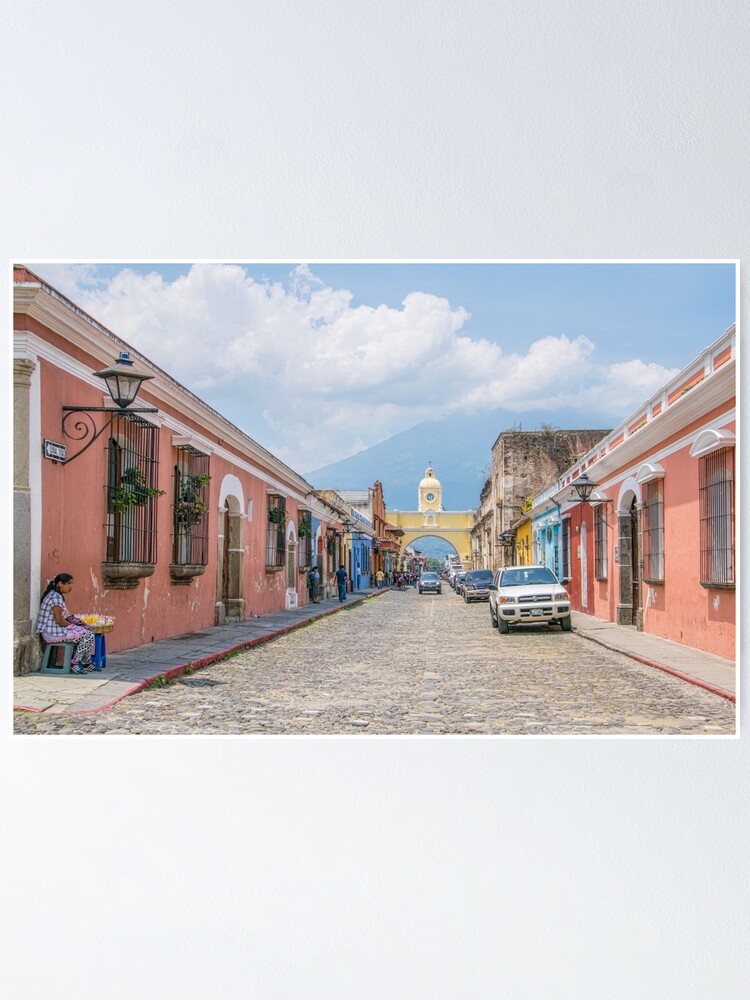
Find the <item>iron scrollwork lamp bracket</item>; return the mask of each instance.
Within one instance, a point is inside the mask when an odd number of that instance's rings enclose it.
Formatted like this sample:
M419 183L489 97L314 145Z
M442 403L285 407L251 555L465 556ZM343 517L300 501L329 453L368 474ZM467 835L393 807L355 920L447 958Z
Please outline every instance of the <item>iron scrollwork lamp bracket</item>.
M105 381L111 397L117 408L105 407L71 406L63 406L62 432L64 437L86 443L75 453L64 460L66 465L85 451L112 425L115 414L125 411L129 413L154 413L159 411L153 407L130 408L143 381L153 378L149 373L135 369L127 352L121 352L114 365L94 374ZM102 426L97 430L94 413L110 414ZM67 427L70 418L73 413L80 415L73 422L70 432Z
M124 410L105 407L87 407L63 406L62 432L63 436L71 440L86 442L81 449L66 458L64 465L69 463L88 449L106 430L112 426L114 416ZM127 408L127 413L154 413L159 411L155 408L151 407ZM96 419L91 415L95 413L108 413L109 417L99 429L96 428ZM73 414L79 414L78 418L73 420L69 430L68 423Z

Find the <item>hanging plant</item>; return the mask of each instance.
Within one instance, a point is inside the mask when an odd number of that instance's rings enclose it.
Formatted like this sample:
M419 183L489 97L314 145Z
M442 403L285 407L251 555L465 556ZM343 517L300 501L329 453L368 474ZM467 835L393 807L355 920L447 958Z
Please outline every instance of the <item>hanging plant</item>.
M299 520L298 529L298 534L300 538L312 538L312 530L310 522L305 519Z
M286 513L284 509L276 507L270 507L268 513L269 522L282 526L286 523Z
M165 495L165 491L145 486L145 478L142 472L135 467L128 467L123 472L121 478L121 485L110 491L109 502L114 511L121 514L134 507L144 505L150 497Z
M202 489L210 480L210 476L197 476L195 477L188 477L181 483L179 493L174 512L175 520L177 524L189 527L196 525L207 511L207 505L202 496Z

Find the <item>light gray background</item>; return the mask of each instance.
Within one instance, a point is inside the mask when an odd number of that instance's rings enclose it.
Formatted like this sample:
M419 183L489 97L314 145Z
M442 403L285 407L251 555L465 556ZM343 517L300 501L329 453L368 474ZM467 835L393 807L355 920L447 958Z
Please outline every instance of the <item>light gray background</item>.
M748 979L748 752L741 740L233 739L14 739L5 736L2 769L3 984L12 996L340 998L745 998ZM2 259L53 258L741 258L748 242L747 121L747 4L740 1L611 5L579 2L215 2L103 4L97 0L59 0L2 7L3 156L0 162ZM8 441L3 456L3 531L10 537ZM0 418L10 426L8 356Z

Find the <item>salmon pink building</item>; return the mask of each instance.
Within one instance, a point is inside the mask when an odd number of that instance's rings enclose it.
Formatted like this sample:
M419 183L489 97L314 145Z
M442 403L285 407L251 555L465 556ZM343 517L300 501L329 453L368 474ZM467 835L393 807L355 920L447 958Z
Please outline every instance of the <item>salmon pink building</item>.
M133 648L159 639L306 603L308 570L340 525L339 514L318 497L305 479L25 267L14 268L14 671L36 670L41 650L33 629L40 598L48 579L63 571L73 574L75 584L67 604L74 613L98 613L115 618L115 629L106 639L110 651ZM135 401L125 408L115 404L107 388L125 371L145 376Z
M573 609L732 659L736 654L737 518L738 447L736 437L736 331L733 325L677 376L566 471L554 485L534 499L531 517L536 560L549 563L553 560L570 593ZM590 493L587 502L580 502L580 494Z

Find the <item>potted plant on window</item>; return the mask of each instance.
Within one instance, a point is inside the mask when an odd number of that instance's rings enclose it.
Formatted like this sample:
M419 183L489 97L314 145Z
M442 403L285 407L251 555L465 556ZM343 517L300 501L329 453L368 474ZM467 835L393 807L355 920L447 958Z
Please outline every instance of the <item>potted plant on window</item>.
M270 523L283 527L286 521L286 513L284 509L277 507L270 507L268 511L268 519Z
M164 495L165 491L145 486L145 476L137 467L128 467L123 472L121 478L121 484L110 492L109 501L110 505L114 511L121 514L134 507L144 505L149 497Z
M195 476L186 476L180 484L174 512L175 522L179 525L189 528L198 524L208 508L202 494L203 489L210 481L210 475L203 474Z

